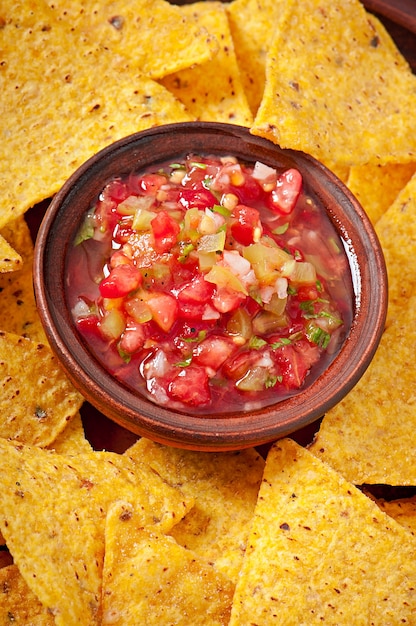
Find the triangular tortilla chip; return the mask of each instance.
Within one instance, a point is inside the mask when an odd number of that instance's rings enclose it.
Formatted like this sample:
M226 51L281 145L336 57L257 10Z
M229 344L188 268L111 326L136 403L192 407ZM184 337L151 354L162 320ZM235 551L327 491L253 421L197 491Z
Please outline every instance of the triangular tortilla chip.
M336 469L354 484L416 485L416 397L414 367L414 347L416 343L416 294L409 298L400 314L390 325L384 333L374 358L364 375L350 393L337 405L326 414L310 450Z
M346 184L350 190L360 202L374 226L377 222L393 203L399 193L405 186L416 171L416 162L407 164L393 163L385 166L375 165L369 165L355 166L350 168Z
M266 56L275 33L277 23L287 3L285 0L236 0L225 5L229 18L230 26L236 54L240 69L243 86L253 114L257 112L262 99L265 85L266 63Z
M50 444L79 410L84 400L68 380L55 357L47 346L13 334L0 331L0 436L3 437L41 446Z
M166 77L160 82L177 97L186 107L191 116L198 120L231 123L250 127L253 121L252 116L243 87L232 40L224 4L220 2L210 2L205 0L182 7L182 14L194 20L199 24L205 26L209 32L213 33L220 44L219 51L212 60Z
M379 510L374 502L306 450L287 438L273 446L268 456L244 563L234 597L230 626L244 626L251 624L315 625L324 623L345 626L360 624L386 625L413 622L416 608L416 537Z
M387 270L389 285L389 304L386 325L389 326L408 305L408 301L411 295L415 293L416 283L416 173L398 195L393 203L376 224L376 231L383 249Z
M67 26L80 37L80 45L85 55L91 50L95 51L100 48L110 48L113 55L127 60L130 67L135 68L148 77L156 79L209 60L215 55L218 49L218 43L213 35L204 28L204 24L200 24L182 13L181 8L163 0L102 0L92 5L90 0L78 0L69 3L65 0L47 0L52 12L59 21Z
M278 25L276 36L269 50L266 71L266 86L263 99L252 129L254 134L266 137L285 148L295 148L311 154L326 164L355 165L370 163L410 162L416 160L416 118L408 112L416 110L416 77L404 63L397 63L392 43L386 43L386 32L378 33L376 21L371 21L359 0L306 0L301 3L291 2Z
M77 413L65 428L48 447L50 449L60 454L78 454L92 451L93 449L91 444L86 438L80 413Z
M186 496L193 497L195 504L191 511L172 529L171 534L181 545L190 549L215 565L216 569L226 574L233 582L237 579L242 560L264 466L263 458L253 449L223 453L204 453L178 449L158 444L142 438L124 453L148 464L172 485L178 485Z
M20 445L0 439L0 474L2 478L2 496L0 500L0 527L15 561L27 584L54 616L57 626L89 625L100 624L102 571L104 554L104 529L106 513L111 503L119 498L134 502L142 525L158 524L161 531L168 531L186 512L191 505L179 491L169 486L149 467L114 453L94 452L89 454L63 455L33 447Z
M0 30L0 46L3 51L2 83L2 96L0 104L0 135L2 139L0 151L0 228L38 202L53 195L76 168L96 152L114 141L132 133L163 123L185 121L190 119L183 106L162 86L143 76L124 58L123 62L108 49L104 48L84 56L78 39L66 24L57 21L41 0L30 3L15 3L4 13L0 10L3 26ZM16 31L19 35L20 46L16 46Z
M172 537L168 537L149 527L143 528L141 517L130 502L115 502L107 515L103 585L103 624L118 626L136 626L140 624L155 626L170 624L177 626L227 626L229 619L234 586L227 578L216 571L214 567L194 553L177 544Z
M34 295L32 270L33 258L33 244L30 232L23 216L9 222L0 232L21 256L23 261L21 269L13 272L0 274L0 330L23 336L44 343L48 343L43 329L37 309Z
M0 235L0 273L8 272L12 272L17 270L21 268L23 263L22 259L19 253Z
M381 510L397 521L400 524L406 528L414 535L416 535L416 496L406 498L402 498L394 500L376 499L375 501Z

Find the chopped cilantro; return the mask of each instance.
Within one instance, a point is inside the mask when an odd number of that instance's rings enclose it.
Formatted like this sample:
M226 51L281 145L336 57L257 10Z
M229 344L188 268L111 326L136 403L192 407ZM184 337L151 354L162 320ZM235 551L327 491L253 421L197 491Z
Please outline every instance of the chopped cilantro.
M189 356L183 360L176 363L175 362L175 366L180 367L187 367L191 364L192 360L192 355Z
M205 189L210 190L213 180L214 179L210 176L207 176L203 179L202 184L202 185Z
M278 235L284 234L288 229L289 225L289 223L287 222L275 228L272 232L273 234Z
M307 325L306 331L306 335L309 341L313 343L323 349L325 349L328 347L331 337L331 335L318 326L311 323Z
M277 349L283 346L289 345L292 343L292 339L283 337L269 345L273 348L271 349Z
M259 349L268 344L267 343L267 342L259 337L254 335L250 338L249 343L249 347L255 349Z
M206 338L207 331L205 330L200 330L196 336L190 337L180 337L181 340L185 342L191 343L192 342L199 342Z
M275 386L278 382L281 383L283 379L283 377L281 376L273 375L272 377L272 375L268 377L265 382L265 388L271 388Z

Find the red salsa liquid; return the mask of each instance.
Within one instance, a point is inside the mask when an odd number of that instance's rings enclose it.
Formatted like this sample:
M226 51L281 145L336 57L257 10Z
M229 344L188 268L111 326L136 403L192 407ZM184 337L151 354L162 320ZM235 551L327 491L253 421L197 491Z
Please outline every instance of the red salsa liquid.
M160 405L199 415L236 412L268 406L294 394L313 382L335 357L350 328L353 312L350 269L341 239L322 209L304 190L301 174L296 170L277 171L261 163L248 166L231 157L188 155L184 160L109 181L81 225L68 259L67 298L78 330L93 353L116 379Z

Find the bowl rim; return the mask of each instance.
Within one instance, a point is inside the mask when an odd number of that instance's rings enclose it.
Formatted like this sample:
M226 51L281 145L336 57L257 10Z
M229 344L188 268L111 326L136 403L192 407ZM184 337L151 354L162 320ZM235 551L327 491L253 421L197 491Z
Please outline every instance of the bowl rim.
M33 271L35 296L42 323L51 347L74 385L90 403L114 421L137 434L146 436L160 442L185 448L212 450L229 450L258 445L286 436L318 419L352 389L364 373L374 355L384 329L387 309L387 271L381 246L372 224L358 201L337 176L310 155L296 150L286 149L252 133L246 127L214 122L184 122L154 127L123 138L102 149L81 165L67 180L51 201L40 226L35 244ZM251 411L248 415L230 413L223 417L195 416L157 405L134 394L114 378L92 355L77 333L69 311L65 306L64 289L65 253L57 259L57 251L67 250L69 243L60 241L58 236L63 226L69 230L70 217L65 211L81 188L91 182L93 172L100 168L114 166L120 156L132 151L136 158L157 139L162 142L173 133L185 135L189 143L197 137L209 137L212 142L220 132L224 141L240 142L256 151L259 147L296 163L303 176L313 174L326 176L326 191L335 199L329 215L344 243L353 279L356 304L350 331L341 350L326 370L302 392L270 406ZM93 369L87 374L80 365L86 357ZM217 154L235 153L222 145L217 150ZM110 177L106 176L96 186L99 192ZM98 391L91 390L91 380L98 385ZM175 158L171 150L163 160ZM365 257L360 259L356 249L361 249ZM176 152L176 157L185 152L182 148ZM142 420L137 424L136 411ZM191 146L188 152L196 152ZM125 407L120 415L120 406Z

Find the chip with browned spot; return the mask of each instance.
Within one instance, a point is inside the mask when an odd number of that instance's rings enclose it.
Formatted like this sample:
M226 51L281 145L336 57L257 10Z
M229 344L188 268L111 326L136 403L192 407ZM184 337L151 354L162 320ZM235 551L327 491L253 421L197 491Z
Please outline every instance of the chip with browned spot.
M143 438L127 450L125 454L146 462L166 480L171 484L179 486L183 493L194 499L195 503L193 507L181 521L172 528L171 534L178 542L211 562L231 580L236 581L243 557L250 525L264 466L263 458L253 449L223 453L202 453L161 445Z
M95 452L72 455L65 455L0 439L0 474L2 478L2 496L0 500L0 529L16 564L30 589L52 613L58 626L72 626L76 624L101 624L101 594L104 551L104 530L106 514L111 503L119 498L134 502L141 525L157 525L159 532L167 532L186 512L193 503L178 490L170 486L148 466L124 456L108 452Z
M252 125L253 119L243 86L224 4L214 1L203 1L185 5L182 9L182 14L194 20L199 24L205 26L209 32L213 34L219 43L219 50L213 59L165 77L161 82L168 89L185 105L189 113L197 120L222 122L248 126Z
M141 516L133 502L119 501L110 507L107 517L105 532L105 552L103 586L103 625L134 626L144 623L148 626L158 626L162 624L174 624L178 626L227 626L229 619L234 586L227 578L201 557L180 545L172 538L151 527L143 527Z
M323 3L319 0L306 0L301 3L287 1L283 15L277 23L275 37L269 48L266 65L266 84L263 98L252 128L253 133L268 138L282 147L298 149L311 154L327 165L359 165L367 163L383 164L416 161L416 118L408 112L416 110L416 77L405 63L397 62L398 55L384 30L379 32L376 20L370 20L364 8L358 0L335 0Z
M258 502L254 516L244 562L234 596L230 626L245 626L249 624L319 624L324 623L349 626L358 623L387 624L412 623L416 608L415 586L416 582L416 537L380 510L375 503L336 472L305 449L288 439L275 443L268 455Z

